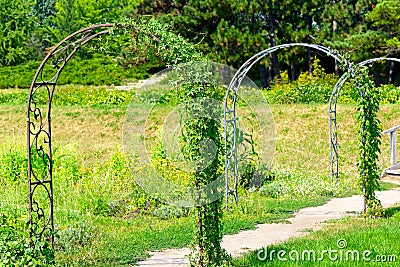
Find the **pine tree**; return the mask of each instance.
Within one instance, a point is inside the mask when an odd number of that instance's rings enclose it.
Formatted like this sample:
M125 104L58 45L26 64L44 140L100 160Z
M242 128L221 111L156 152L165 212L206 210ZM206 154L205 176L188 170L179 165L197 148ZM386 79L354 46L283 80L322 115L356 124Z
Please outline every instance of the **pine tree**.
M33 53L33 49L29 45L34 29L35 23L35 19L32 15L33 1L15 0L0 0L0 55L0 65L14 65L22 63L27 60L30 59Z

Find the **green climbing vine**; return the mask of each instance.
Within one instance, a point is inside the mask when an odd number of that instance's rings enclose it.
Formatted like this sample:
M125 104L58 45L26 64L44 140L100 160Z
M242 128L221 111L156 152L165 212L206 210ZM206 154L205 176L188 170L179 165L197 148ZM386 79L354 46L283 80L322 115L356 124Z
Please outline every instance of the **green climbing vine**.
M359 131L358 136L358 147L359 153L357 161L358 162L357 166L360 176L359 181L362 187L362 191L364 200L364 215L370 217L382 216L382 205L375 195L375 191L379 189L379 181L380 177L378 173L378 166L377 164L380 153L381 135L381 125L379 120L377 117L377 113L379 110L379 94L373 82L369 77L367 68L363 67L364 68L358 68L355 73L354 84L360 91L360 97L357 106L357 110L356 117Z
M219 121L206 116L198 116L194 114L215 112L215 106L208 99L216 99L216 85L204 82L199 71L188 71L187 66L178 79L179 83L176 90L180 90L179 94L184 100L201 99L197 101L193 101L185 106L185 114L189 116L183 128L181 138L182 144L182 152L186 159L197 163L196 169L190 175L191 186L199 189L215 180L221 175L223 160L222 132ZM205 62L206 58L191 44L182 37L172 32L168 26L160 23L155 19L147 17L137 17L133 19L126 19L117 23L111 35L121 35L130 36L129 42L142 51L155 55L165 62L165 64L180 73L178 64L190 62ZM204 267L221 266L230 261L221 246L222 234L222 200L219 199L211 203L196 206L196 218L197 224L195 236L191 249L190 261L192 266ZM205 163L204 150L204 140L210 140L215 144L213 161ZM210 197L201 195L202 190L198 190L198 203L202 203L205 198Z
M376 198L375 191L379 189L379 181L380 177L378 171L378 161L380 153L381 137L381 124L377 116L379 109L379 92L374 83L369 76L368 68L364 66L362 67L353 64L348 60L349 56L347 54L343 55L338 54L341 58L342 69L346 69L350 74L352 88L358 96L356 117L358 129L358 149L359 153L357 157L357 167L359 174L359 183L361 187L364 203L364 215L367 217L378 217L383 215L383 209L380 201Z
M358 167L364 199L364 211L366 215L376 216L380 206L380 201L375 197L375 192L379 187L377 162L379 154L380 136L380 123L376 116L379 106L378 94L365 68L352 69L353 85L361 92L357 108L357 119L359 128L358 143L359 148ZM179 63L206 61L205 57L191 44L182 37L172 32L170 28L152 18L144 17L135 17L137 18L123 20L116 25L112 35L126 35L130 36L129 42L135 45L137 51L146 51L146 53L155 55L165 62L169 66L179 71ZM218 121L203 116L192 116L187 121L181 137L183 143L182 152L188 160L198 163L197 169L191 175L190 181L192 186L199 189L217 179L221 171L222 161L221 155L223 151L221 137L221 130ZM200 205L196 206L196 216L197 226L190 259L191 265L199 267L212 266L221 266L227 264L228 258L221 247L222 233L222 201L219 199L209 204ZM185 106L186 114L191 115L199 112L208 112L214 109L208 104L206 99L215 99L215 85L205 83L198 77L201 73L195 71L191 72L184 72L180 78L182 82L177 90L181 90L180 94L184 100L197 99L205 99L199 102ZM202 145L204 140L212 140L215 145L216 154L211 163L203 165ZM345 69L353 68L351 63L344 57L343 63ZM199 193L198 198L199 202L206 197Z

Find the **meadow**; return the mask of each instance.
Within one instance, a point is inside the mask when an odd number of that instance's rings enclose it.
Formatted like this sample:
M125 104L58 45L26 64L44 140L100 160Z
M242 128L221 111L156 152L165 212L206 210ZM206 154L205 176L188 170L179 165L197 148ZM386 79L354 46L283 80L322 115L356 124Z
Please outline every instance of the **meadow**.
M148 251L189 245L194 229L194 217L191 209L168 206L143 191L134 181L131 171L135 169L122 147L124 120L128 105L133 121L141 122L153 104L158 92L116 92L103 87L64 86L57 89L60 97L55 100L52 114L54 158L56 245L56 263L61 266L129 266L148 256ZM356 106L352 104L338 104L338 124L340 151L340 183L331 183L329 161L329 127L326 104L311 103L306 104L270 104L276 132L276 148L273 164L266 180L259 190L252 192L240 188L240 200L237 206L231 203L229 211L224 216L224 234L232 234L244 229L252 229L258 223L283 221L303 207L321 205L331 198L360 194L357 178L356 160L357 154L356 125L354 117ZM2 92L0 108L0 191L0 215L7 219L2 224L27 221L26 135L26 118L24 101L27 91L19 89ZM344 219L329 226L341 231L359 234L357 224L370 231L382 225L393 228L398 216L389 219L381 219L368 222L360 218ZM396 104L382 104L379 115L384 130L400 123L400 107ZM162 123L162 116L172 110L173 106L166 101L149 121L154 125L153 131L156 136ZM303 240L320 240L329 243L337 237L315 233L306 238L282 245L301 247ZM380 164L382 168L389 166L389 137L384 135ZM254 254L235 261L238 266L265 266L254 261ZM393 186L382 182L382 188L387 189Z

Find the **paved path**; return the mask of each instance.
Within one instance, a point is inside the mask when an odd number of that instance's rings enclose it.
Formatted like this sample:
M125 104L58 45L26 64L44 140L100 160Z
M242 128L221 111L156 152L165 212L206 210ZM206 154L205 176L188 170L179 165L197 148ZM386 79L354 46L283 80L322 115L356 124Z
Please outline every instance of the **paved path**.
M166 77L166 73L162 72L163 73L158 73L153 75L147 79L143 80L139 80L135 82L129 82L124 85L114 87L115 90L129 90L142 88L144 86L152 85L156 84L162 80Z
M302 209L295 213L294 217L287 220L291 223L260 224L253 230L242 231L237 234L224 236L222 242L222 247L226 249L234 258L245 252L252 251L274 244L285 241L292 237L298 237L306 235L312 230L317 230L323 228L323 222L327 220L340 218L350 214L362 212L363 200L361 196L354 196L345 198L334 198L324 205L316 207L311 207ZM189 249L183 248L181 249L169 249L158 252L151 252L151 257L143 261L137 263L138 266L163 267L188 267L187 255L189 254ZM381 192L377 192L377 196L381 201L384 207L388 207L400 202L400 188L396 188L391 190Z

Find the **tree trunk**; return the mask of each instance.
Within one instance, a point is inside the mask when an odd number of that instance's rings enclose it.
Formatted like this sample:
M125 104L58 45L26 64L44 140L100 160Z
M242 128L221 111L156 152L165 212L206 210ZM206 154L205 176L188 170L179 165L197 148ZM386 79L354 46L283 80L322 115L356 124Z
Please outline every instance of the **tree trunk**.
M377 70L374 70L373 75L374 73L374 81L376 86L380 86L381 82L381 78L380 75L379 70L375 69Z
M335 64L334 69L335 75L338 76L340 75L340 69L338 63L337 59L336 61L335 59Z
M267 20L266 22L267 24L267 29L269 37L269 47L273 47L276 46L275 29L274 22L274 18L272 14L266 16ZM280 77L277 54L274 52L270 54L270 62L269 69L270 77L271 81L276 75L279 79Z
M313 73L313 68L312 53L311 48L308 48L307 54L308 60L308 71L310 75L311 77ZM312 18L309 14L309 16L307 16L307 21L309 33L312 34Z
M261 85L263 89L269 87L269 82L266 68L264 64L261 64L259 67L260 77L261 81Z
M295 64L295 60L292 58L290 61L290 80L293 81L296 79L296 73Z
M395 66L395 62L391 61L390 63L389 76L389 84L393 84L394 82L394 74Z

